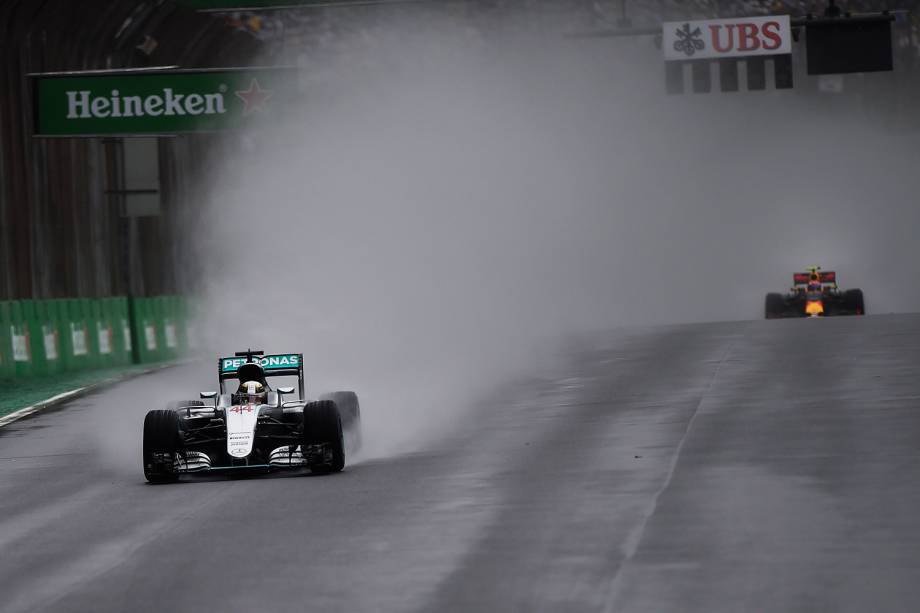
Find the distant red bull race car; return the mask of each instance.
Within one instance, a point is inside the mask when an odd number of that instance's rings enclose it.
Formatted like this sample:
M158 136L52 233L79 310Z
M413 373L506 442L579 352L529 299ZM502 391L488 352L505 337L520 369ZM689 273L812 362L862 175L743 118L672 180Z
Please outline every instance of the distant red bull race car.
M812 266L804 273L794 273L794 287L786 294L772 293L766 294L765 307L765 315L767 319L799 317L815 317L857 315L865 315L864 297L861 289L840 290L837 285L836 273L832 271L821 271L820 267Z

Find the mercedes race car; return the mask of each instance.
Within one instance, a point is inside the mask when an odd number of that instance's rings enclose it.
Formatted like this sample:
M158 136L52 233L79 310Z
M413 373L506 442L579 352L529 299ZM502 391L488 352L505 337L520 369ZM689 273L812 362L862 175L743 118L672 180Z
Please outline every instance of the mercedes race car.
M840 290L837 285L836 273L832 271L821 271L820 267L813 266L803 273L794 273L794 287L785 295L778 293L770 293L766 295L765 306L765 315L767 319L799 317L814 317L852 315L865 315L863 291L859 289Z
M200 399L171 402L166 409L152 410L146 414L143 433L143 465L145 478L152 483L173 482L185 473L237 473L282 470L307 470L314 473L339 472L345 467L345 453L354 451L360 443L360 410L357 395L349 391L336 392L312 401L305 400L303 362L302 354L265 355L262 351L249 350L218 360L219 391L200 392ZM294 387L269 387L268 378L297 377L297 397ZM227 391L227 381L236 381L232 392Z

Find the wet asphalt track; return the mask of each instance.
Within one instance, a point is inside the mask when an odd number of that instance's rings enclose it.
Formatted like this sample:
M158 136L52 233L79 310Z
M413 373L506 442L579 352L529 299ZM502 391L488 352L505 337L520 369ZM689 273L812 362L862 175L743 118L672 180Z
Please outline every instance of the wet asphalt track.
M138 458L143 409L125 404L140 390L168 384L194 390L210 372L162 372L74 402L67 409L13 424L0 433L0 611L23 611L227 611L638 611L916 611L920 602L920 315L862 318L692 325L621 332L585 347L552 379L523 384L425 451L361 462L337 476L214 480L163 486L144 485ZM107 429L126 432L118 444L97 433Z

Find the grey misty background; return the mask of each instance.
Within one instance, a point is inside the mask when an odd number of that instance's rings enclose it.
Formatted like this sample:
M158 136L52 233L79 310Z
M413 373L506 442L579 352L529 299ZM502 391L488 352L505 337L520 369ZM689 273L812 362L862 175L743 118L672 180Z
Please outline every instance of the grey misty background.
M302 103L263 131L227 140L221 150L221 162L201 189L208 210L195 228L209 310L203 327L215 353L253 345L271 351L304 351L311 391L353 387L362 394L374 454L398 449L456 421L496 383L547 366L561 341L614 327L762 318L764 293L789 288L792 272L814 263L838 271L842 287L863 287L871 314L918 310L917 123L903 124L891 75L848 76L844 84L878 96L818 94L813 80L794 91L665 96L660 52L651 38L577 39L526 26L491 38L472 33L460 19L378 21L374 36L342 41L343 52L317 56L288 45L286 58L303 66Z

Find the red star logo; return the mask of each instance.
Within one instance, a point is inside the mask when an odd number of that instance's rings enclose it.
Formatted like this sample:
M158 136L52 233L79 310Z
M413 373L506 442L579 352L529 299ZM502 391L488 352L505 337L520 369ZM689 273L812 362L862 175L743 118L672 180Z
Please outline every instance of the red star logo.
M245 106L242 114L245 116L255 111L263 110L265 103L272 97L273 91L261 89L257 79L252 79L249 85L249 90L237 91L234 94L243 101Z

